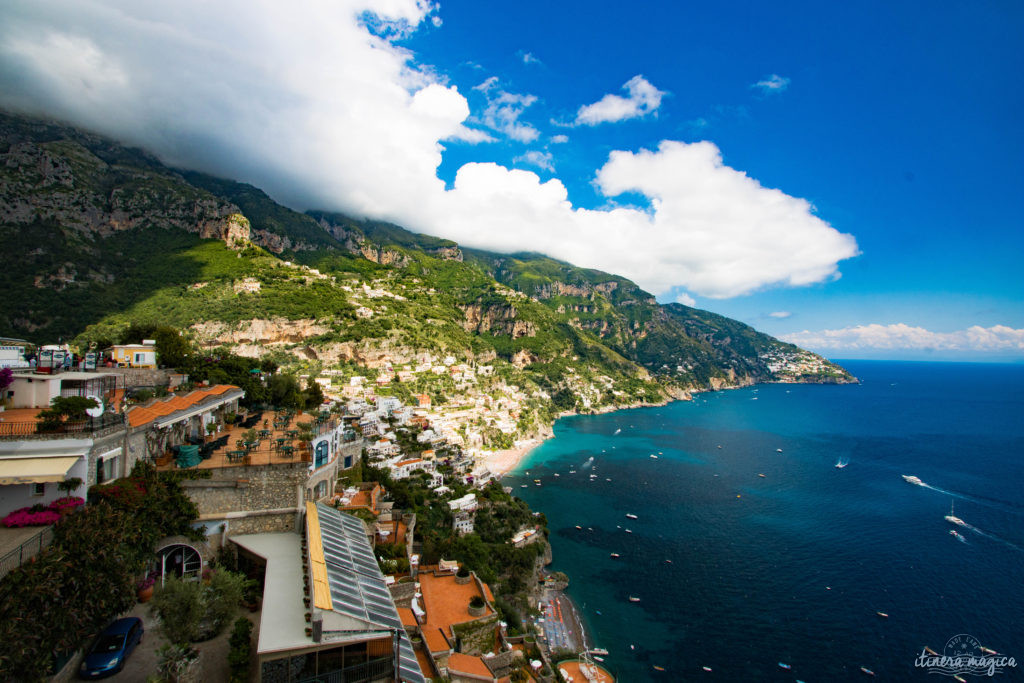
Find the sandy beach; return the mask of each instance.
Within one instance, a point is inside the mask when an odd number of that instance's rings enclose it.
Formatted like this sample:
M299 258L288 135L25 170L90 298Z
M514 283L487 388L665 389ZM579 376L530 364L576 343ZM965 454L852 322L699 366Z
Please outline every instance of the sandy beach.
M487 468L495 478L499 478L516 467L521 460L533 449L543 442L539 439L533 439L523 443L515 448L496 451L487 451L482 454Z

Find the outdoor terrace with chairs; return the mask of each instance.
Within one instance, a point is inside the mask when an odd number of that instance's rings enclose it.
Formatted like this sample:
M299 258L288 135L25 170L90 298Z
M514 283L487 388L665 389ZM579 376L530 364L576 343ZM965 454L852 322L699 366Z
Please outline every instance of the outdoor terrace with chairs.
M212 469L229 467L262 466L312 461L312 453L309 442L302 435L315 437L336 426L336 420L322 414L297 413L293 411L268 411L254 411L236 424L228 425L202 442L176 446L157 459L157 469L174 469L185 468Z

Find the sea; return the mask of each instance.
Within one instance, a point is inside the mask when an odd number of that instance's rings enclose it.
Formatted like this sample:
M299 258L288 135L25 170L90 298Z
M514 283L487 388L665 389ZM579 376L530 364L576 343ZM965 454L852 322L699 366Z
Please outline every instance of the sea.
M570 575L569 594L580 610L590 646L609 650L603 664L621 681L866 681L862 666L886 681L949 681L949 675L929 674L921 657L925 645L942 654L978 644L1014 658L1017 667L1002 666L999 681L1024 680L1024 365L914 362L838 361L861 380L857 385L770 384L694 395L693 401L558 420L553 438L534 449L502 482L547 517L554 559L551 568ZM918 476L924 485L909 484L902 475ZM965 526L946 521L952 510Z

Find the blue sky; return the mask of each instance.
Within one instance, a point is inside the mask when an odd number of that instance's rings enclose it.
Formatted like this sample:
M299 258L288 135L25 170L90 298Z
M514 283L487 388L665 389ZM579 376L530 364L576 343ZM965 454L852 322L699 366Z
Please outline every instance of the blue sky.
M253 182L295 208L329 207L392 220L408 227L494 250L531 249L631 277L666 301L691 302L833 356L1004 360L1024 357L1024 279L1017 272L1024 250L1024 46L1024 6L1016 2L936 3L494 3L397 0L302 3L286 11L272 3L184 3L177 10L118 2L13 2L0 9L0 105L67 119L153 150L169 161Z

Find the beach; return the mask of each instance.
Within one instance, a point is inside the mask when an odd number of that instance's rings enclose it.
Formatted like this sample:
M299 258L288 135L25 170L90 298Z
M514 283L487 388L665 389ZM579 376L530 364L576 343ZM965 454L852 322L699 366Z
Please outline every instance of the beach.
M514 448L496 451L487 451L482 454L486 467L495 478L499 478L514 469L529 452L542 443L541 439L532 439L521 443Z

